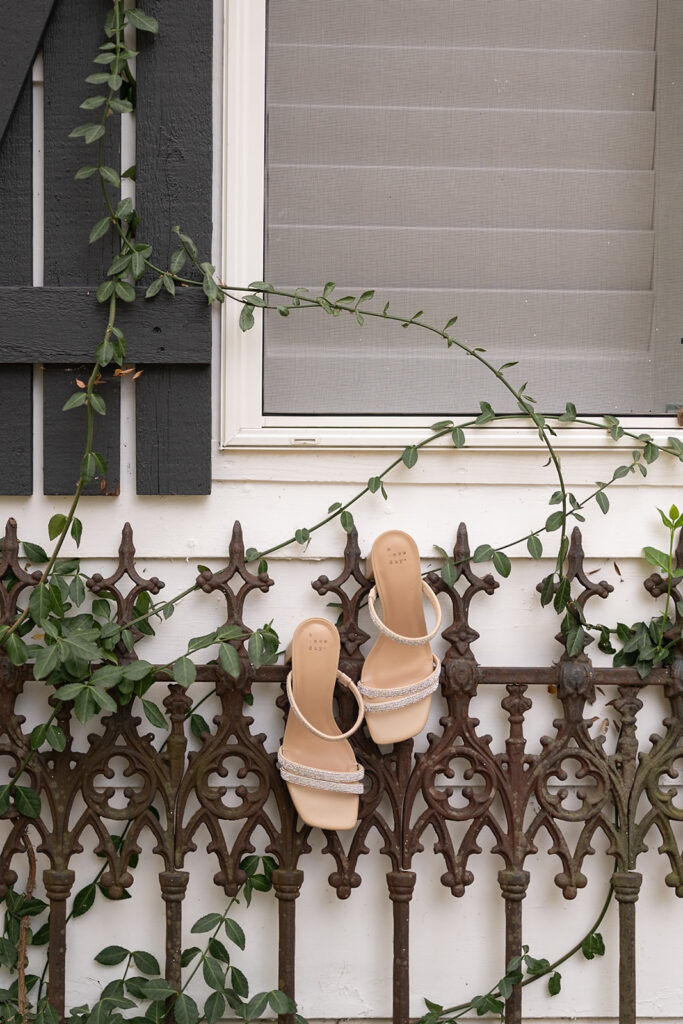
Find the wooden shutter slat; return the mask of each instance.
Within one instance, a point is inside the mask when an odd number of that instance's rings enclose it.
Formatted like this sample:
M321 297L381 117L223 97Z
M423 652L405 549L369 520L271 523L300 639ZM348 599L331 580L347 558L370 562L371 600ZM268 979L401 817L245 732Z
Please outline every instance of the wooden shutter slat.
M210 368L202 366L147 367L135 383L137 408L136 427L137 473L137 493L144 495L167 494L209 494L211 489L211 449L208 443L199 444L198 439L211 439Z
M91 364L77 366L54 366L45 371L43 393L44 413L44 494L49 495L72 494L77 486L86 433L87 412L83 407L63 412L62 408L66 400L77 388L76 379L86 380L92 368ZM111 371L106 371L99 391L106 404L106 416L94 415L93 450L103 455L107 463L108 471L105 477L98 474L83 492L90 495L114 495L119 493L120 395L118 380ZM63 429L66 420L68 430Z
M0 249L0 279L30 286L32 277L32 86L29 73L0 146L0 218L5 236L4 244ZM0 368L0 408L3 412L3 441L0 447L0 492L9 495L32 494L33 488L32 401L33 355L26 361L26 365L11 365L8 349L25 334L25 324L8 324L0 315L0 347L3 353L3 364Z
M160 20L160 34L154 38L139 33L137 136L137 204L141 219L140 239L153 244L157 262L164 267L169 254L178 244L170 229L177 223L196 242L203 261L211 258L211 230L212 123L211 118L212 9L210 0L189 4L184 0L149 0L144 9ZM209 493L211 485L210 457L211 435L211 318L205 304L184 332L183 341L192 349L204 348L204 366L147 367L136 383L137 489L139 494ZM130 355L137 360L134 345Z
M14 109L17 104L42 38L43 32L55 0L31 0L31 3L5 3L2 7L2 90L0 90L0 142L4 137Z
M64 363L65 353L76 363L92 360L95 342L103 332L106 321L105 307L95 302L95 288L76 287L14 287L0 287L0 322L2 333L3 360L18 362ZM199 289L179 289L174 299L162 293L150 302L143 299L145 288L138 288L138 301L130 305L119 303L116 321L128 339L130 361L151 364L206 362L206 341L194 331L197 321L206 317L206 299Z
M91 226L105 214L98 178L75 182L74 171L83 164L94 161L95 147L86 147L81 139L68 139L72 127L98 117L78 108L87 94L96 94L99 88L86 85L83 79L99 66L92 63L98 47L104 41L103 24L111 5L107 0L59 0L46 30L43 43L45 103L44 126L45 176L44 282L46 286L96 286L103 280L116 245L111 232L93 245L87 244ZM85 436L79 417L61 414L64 391L73 372L65 368L47 366L44 378L44 448L46 493L69 493L75 488ZM97 450L109 452L108 492L116 490L119 483L119 390L114 384L107 393L107 414L98 425ZM111 118L108 127L104 162L119 169L119 118ZM106 327L106 310L102 307L91 332L87 359L92 360L95 347ZM69 341L62 349L63 360L77 360L79 356ZM84 492L95 495L104 493L96 480ZM62 326L71 327L67 319Z

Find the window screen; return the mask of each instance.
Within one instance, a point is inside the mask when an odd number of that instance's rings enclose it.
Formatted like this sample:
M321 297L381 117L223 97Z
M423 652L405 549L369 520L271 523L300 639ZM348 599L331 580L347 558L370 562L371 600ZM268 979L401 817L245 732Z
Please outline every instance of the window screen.
M269 0L267 17L265 277L277 285L318 289L335 280L338 295L375 287L374 307L409 316L419 310L436 326L458 314L455 337L483 348L496 364L518 359L532 394L548 412L572 400L582 412L663 413L667 403L683 403L680 274L681 145L677 135L678 73L663 76L657 60L677 71L681 43L666 37L663 57L656 49L657 0ZM476 363L427 333L390 324L307 312L287 318L266 317L264 340L264 412L268 414L436 414L472 412L484 398L502 412L515 403Z

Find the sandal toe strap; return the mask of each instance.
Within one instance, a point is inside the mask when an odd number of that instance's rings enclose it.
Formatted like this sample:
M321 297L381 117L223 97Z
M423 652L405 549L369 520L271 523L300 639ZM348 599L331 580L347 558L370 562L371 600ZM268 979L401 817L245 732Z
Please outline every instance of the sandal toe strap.
M283 780L308 788L359 795L363 793L362 780L364 776L364 769L358 764L353 771L343 772L317 768L292 761L284 755L282 747L280 746L277 757L279 770Z
M416 703L422 700L438 688L441 665L437 656L432 653L433 663L433 669L429 676L419 681L399 687L383 688L375 688L367 686L361 681L358 688L364 698L377 699L382 703L374 704L365 704L365 714L394 710Z

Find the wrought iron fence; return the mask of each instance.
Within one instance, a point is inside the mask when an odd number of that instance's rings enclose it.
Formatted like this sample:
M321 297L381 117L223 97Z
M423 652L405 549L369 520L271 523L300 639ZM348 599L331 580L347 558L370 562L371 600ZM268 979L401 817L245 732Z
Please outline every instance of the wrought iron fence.
M683 817L663 779L676 776L675 761L683 755L683 651L669 668L654 670L644 683L633 668L594 668L585 652L545 667L489 667L478 664L471 647L478 635L469 623L470 603L500 586L491 575L477 576L470 562L466 527L460 524L454 558L463 560L459 580L451 587L435 572L426 578L453 611L442 635L448 644L440 682L447 709L423 753L415 754L410 740L382 753L363 729L352 739L367 780L355 833L344 847L336 833L327 833L324 851L336 865L328 881L343 900L360 884L359 861L371 830L379 833L388 862L388 896L393 906L393 1020L405 1024L409 1014L409 914L416 878L411 864L432 830L435 854L444 860L443 885L459 898L473 880L472 861L487 830L503 863L498 878L506 916L504 963L520 953L523 939L522 908L537 838L545 830L561 867L554 881L568 900L587 882L582 869L593 838L602 831L615 866L611 879L620 913L619 1024L635 1024L636 905L642 878L636 867L649 832L658 833L670 869L665 882L683 897L683 860L675 826ZM71 865L86 827L93 828L107 865L101 881L114 896L133 884L130 861L138 852L141 833L149 830L164 863L158 879L166 913L166 981L180 987L181 915L189 874L184 865L202 825L211 836L206 850L217 860L216 885L232 896L245 879L239 862L252 851L255 830L265 830L267 850L278 862L272 878L279 905L279 986L295 996L296 903L303 881L310 829L298 821L264 735L255 732L244 699L255 681L284 687L285 667L251 667L243 642L233 641L243 666L238 679L231 678L216 664L198 666L198 679L214 683L221 709L196 752L187 753L186 719L191 700L184 688L170 682L164 702L172 727L163 753L156 750L130 705L102 717L101 730L86 749L78 749L71 735L71 707L64 703L57 718L68 739L65 750L36 754L25 771L42 798L42 816L29 820L10 809L10 833L0 855L0 883L5 889L17 879L11 863L25 855L24 834L33 829L50 864L42 877L49 906L49 996L61 1017L64 1012L67 902L76 876ZM342 572L334 580L322 575L311 584L320 596L332 595L340 605L341 670L357 681L364 661L360 647L371 637L359 626L359 611L369 588L355 531L348 535ZM206 593L220 592L226 603L226 622L248 630L243 614L250 594L275 585L267 574L254 575L246 566L240 524L235 523L226 566L220 573L202 572L196 583ZM119 623L129 621L135 600L144 590L155 595L163 585L157 578L143 579L135 568L132 530L124 526L117 570L110 576L93 575L87 584L94 593L104 590L115 596ZM29 751L29 736L14 706L32 669L1 660L0 671L0 753L19 766ZM14 573L14 586L0 589L0 623L11 623L20 596L40 578L20 567L16 524L10 519L3 542L0 580ZM469 710L478 689L494 684L506 688L501 704L509 724L503 750L496 750ZM538 754L526 752L525 717L532 707L534 687L555 687L559 713ZM593 736L585 713L598 685L615 685L619 734L614 753L606 753L603 735ZM672 709L647 753L639 752L636 731L643 687L662 687ZM579 528L572 533L568 571L577 604L608 596L613 587L585 575ZM113 757L125 759L127 773L141 776L142 786L126 791L126 807L113 806L112 791L94 785L98 775L110 776ZM228 758L242 762L239 779L250 773L257 785L236 787L237 804L228 806L211 776L225 776ZM453 805L447 781L457 760L465 766L465 781L476 776L481 783L461 788L464 804ZM578 767L578 807L567 808L564 782L569 762ZM522 1021L522 990L518 987L506 1004L506 1024ZM653 598L665 594L669 581L654 573L644 583ZM353 698L339 693L340 720L354 718ZM116 822L128 824L123 842L113 843L111 827ZM467 827L458 842L449 824L455 821ZM233 840L226 838L225 822L237 825ZM276 702L286 715L286 700L281 692ZM683 566L683 543L679 543L678 564Z

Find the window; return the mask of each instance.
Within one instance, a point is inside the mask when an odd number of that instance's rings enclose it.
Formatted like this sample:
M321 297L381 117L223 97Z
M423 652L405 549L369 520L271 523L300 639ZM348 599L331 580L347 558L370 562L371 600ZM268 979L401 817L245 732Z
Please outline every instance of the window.
M318 288L333 279L340 294L375 287L375 305L408 316L423 308L429 321L442 324L457 312L456 336L495 355L497 364L518 359L541 409L562 409L569 398L585 413L663 415L683 402L680 367L683 306L679 170L683 147L676 122L683 91L677 75L682 25L672 4L657 16L657 0L449 0L233 0L229 3L226 215L230 277L234 282L265 278L279 285ZM372 435L391 444L402 427L474 410L484 397L499 411L513 411L514 403L478 365L423 332L306 314L266 318L260 343L227 326L227 381L232 383L224 434L228 442L260 435L305 443L320 436L346 444Z

